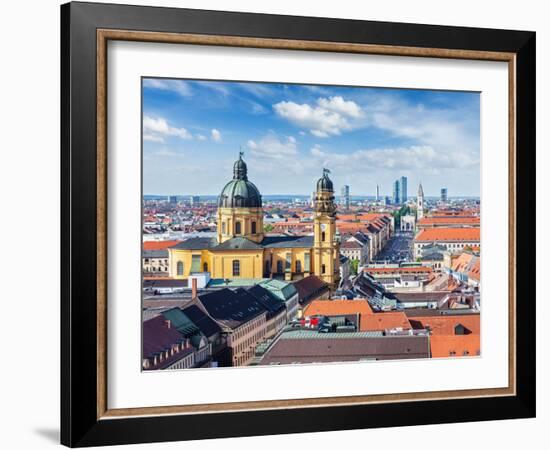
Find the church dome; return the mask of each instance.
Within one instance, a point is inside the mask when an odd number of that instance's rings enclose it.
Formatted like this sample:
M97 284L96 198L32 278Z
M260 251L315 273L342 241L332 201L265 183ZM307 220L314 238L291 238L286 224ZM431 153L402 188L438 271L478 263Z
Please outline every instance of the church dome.
M258 189L252 182L248 181L247 174L247 168L246 164L242 159L242 153L241 153L238 160L234 164L234 173L233 180L227 183L220 194L218 204L219 207L261 207L262 205L261 195Z
M328 175L329 172L328 169L323 169L323 175L317 182L317 191L328 191L333 192L333 184Z

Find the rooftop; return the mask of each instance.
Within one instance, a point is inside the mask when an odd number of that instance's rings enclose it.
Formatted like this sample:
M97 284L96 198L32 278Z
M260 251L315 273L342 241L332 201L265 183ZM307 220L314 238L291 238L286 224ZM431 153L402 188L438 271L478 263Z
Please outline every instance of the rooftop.
M438 357L451 357L472 356L476 356L480 355L480 334L469 334L467 335L435 335L430 337L431 356L435 358Z
M479 242L480 238L480 228L447 228L441 227L439 228L432 228L422 229L415 237L415 242L451 241L464 242Z

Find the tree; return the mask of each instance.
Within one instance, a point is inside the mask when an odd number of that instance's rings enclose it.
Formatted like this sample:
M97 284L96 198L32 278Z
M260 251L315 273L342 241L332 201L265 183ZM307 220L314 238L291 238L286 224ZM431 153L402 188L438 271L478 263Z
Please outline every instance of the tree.
M350 271L352 275L357 275L358 272L359 260L355 259L352 259L350 262Z
M274 228L272 224L265 224L264 227L264 232L271 232L273 229Z

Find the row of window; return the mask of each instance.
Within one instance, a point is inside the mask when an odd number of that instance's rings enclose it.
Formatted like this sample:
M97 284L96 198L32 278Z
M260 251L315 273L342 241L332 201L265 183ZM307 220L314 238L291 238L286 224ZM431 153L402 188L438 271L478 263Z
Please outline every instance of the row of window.
M242 234L242 222L240 221L236 221L235 224L235 234L238 235ZM257 231L257 222L252 220L251 225L251 233L256 235ZM226 222L222 222L222 234L226 235Z
M235 277L240 276L240 260L232 260L232 275ZM178 261L176 267L176 272L178 276L184 276L184 264L182 261ZM302 264L300 260L295 260L295 273L302 273ZM276 264L277 273L283 273L283 261L278 260ZM270 261L265 261L265 273L271 273L271 266ZM285 260L285 264L286 269L291 270L291 263L289 259ZM208 264L204 262L203 267L203 271L208 273ZM325 274L325 266L323 263L322 268L322 273Z

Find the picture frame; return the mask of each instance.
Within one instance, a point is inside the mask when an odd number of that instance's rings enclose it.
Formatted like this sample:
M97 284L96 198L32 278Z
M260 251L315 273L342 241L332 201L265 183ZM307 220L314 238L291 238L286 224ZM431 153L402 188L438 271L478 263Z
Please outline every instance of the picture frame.
M73 447L307 432L535 417L535 412L535 200L535 32L304 17L72 2L61 6L61 224L61 443ZM509 146L508 150L509 166L509 272L509 383L508 388L370 396L311 398L258 402L245 402L188 406L182 405L131 409L110 409L107 403L107 203L107 142L108 128L106 98L107 84L107 42L127 41L275 49L435 58L505 61L509 70Z

